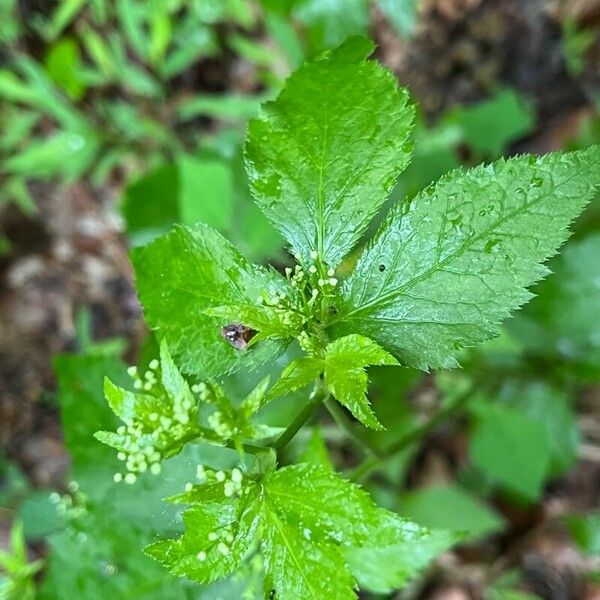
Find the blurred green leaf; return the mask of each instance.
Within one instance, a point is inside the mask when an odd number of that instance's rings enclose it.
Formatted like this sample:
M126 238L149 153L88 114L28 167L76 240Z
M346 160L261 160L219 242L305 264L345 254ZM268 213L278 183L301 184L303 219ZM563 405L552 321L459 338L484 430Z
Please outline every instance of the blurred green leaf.
M182 224L191 225L201 221L221 231L227 232L232 227L233 211L233 183L231 169L227 163L221 160L213 159L199 159L191 155L182 155L177 159L180 187L179 205Z
M571 516L567 518L567 523L571 534L578 546L586 555L596 557L600 556L600 513L596 512L590 514L578 516Z
M182 102L178 108L178 114L181 120L185 121L190 120L199 116L206 116L228 120L244 120L256 116L260 106L269 96L215 95L211 96L207 95L197 95Z
M547 475L551 477L565 473L574 465L577 459L580 438L578 426L570 398L566 392L560 390L545 382L520 382L515 385L505 384L505 389L500 392L499 399L507 401L514 408L530 419L542 425L545 431L551 453L551 459Z
M47 71L52 80L64 90L70 98L76 101L80 99L85 92L85 87L82 83L79 77L80 66L80 58L79 47L74 38L66 37L52 45L46 55L45 62Z
M127 230L133 245L142 245L167 232L172 226L180 220L179 196L179 173L176 165L167 164L161 166L128 185L125 189L122 201L121 209L127 224Z
M18 504L21 499L29 493L30 485L26 476L17 464L0 455L0 507L11 508Z
M411 35L417 20L417 12L418 0L376 0L379 7L390 23L398 34L403 37L408 37Z
M40 560L31 563L28 561L27 550L23 530L23 525L19 520L13 524L10 536L10 551L0 549L0 597L4 600L36 600L36 589L34 577L41 569L44 561Z
M65 528L68 522L66 514L59 512L57 503L52 501L51 493L48 491L37 490L26 498L19 510L19 516L23 523L25 536L29 539L40 539Z
M102 497L107 487L112 485L112 474L117 470L119 463L111 450L96 441L92 435L100 429L115 429L119 422L108 408L102 392L104 377L110 377L112 381L124 382L128 380L123 362L113 357L57 355L53 361L58 381L58 393L61 409L61 418L66 444L72 458L72 478L78 481L86 493Z
M56 600L60 598L74 598L89 600L103 600L107 598L130 598L134 600L187 600L194 597L191 589L184 580L172 577L158 564L143 554L140 548L152 539L152 530L130 521L124 521L122 517L99 506L97 511L91 514L80 524L50 538L50 554L45 578L39 590L39 600Z
M380 594L389 593L396 589L403 588L437 556L460 540L460 536L444 531L434 531L427 537L389 546L362 548L349 548L344 551L344 556L351 570L361 587Z
M48 40L55 40L64 30L77 16L86 4L86 0L61 0L51 16L50 21L45 24L43 28L44 33Z
M473 105L455 109L444 119L450 123L456 123L461 127L465 142L472 150L478 159L494 159L500 157L511 143L531 132L535 125L535 114L532 105L512 90L505 89L499 91L490 99Z
M600 254L600 233L595 233L583 239L570 242L552 264L554 273L534 289L537 296L527 308L507 323L511 330L531 353L550 358L558 358L575 367L582 365L581 375L588 375L594 379L600 379L600 302L596 301L600 294L600 262L597 258Z
M538 421L526 416L522 412L493 404L482 414L475 426L470 442L470 453L473 463L495 482L529 501L536 501L542 492L552 455L551 445L543 425Z
M83 175L90 166L96 156L99 145L97 140L89 129L79 132L59 132L47 138L30 142L28 147L4 161L4 167L10 172L33 178L49 179L59 177L68 181L72 181Z
M223 159L214 155L200 156L180 153L174 164L163 165L127 186L122 200L122 211L127 223L127 231L134 246L144 245L166 232L176 223L191 225L201 221L214 227L232 239L251 256L258 259L274 255L284 244L259 210L250 200L247 183L241 160L237 155L231 160Z
M305 0L294 3L293 17L299 20L307 29L310 47L313 54L324 49L336 47L351 36L362 35L366 34L368 23L368 9L366 0Z
M593 44L597 38L595 30L582 28L578 25L577 21L574 17L567 16L563 22L562 39L562 49L569 73L574 76L580 75L584 68L584 61L586 53Z
M317 425L312 430L309 440L305 448L298 458L298 462L304 462L330 469L334 469L324 440L322 436L321 431Z
M501 530L503 526L503 520L490 508L457 486L433 486L416 490L403 495L400 502L400 513L426 527L466 532L470 540Z

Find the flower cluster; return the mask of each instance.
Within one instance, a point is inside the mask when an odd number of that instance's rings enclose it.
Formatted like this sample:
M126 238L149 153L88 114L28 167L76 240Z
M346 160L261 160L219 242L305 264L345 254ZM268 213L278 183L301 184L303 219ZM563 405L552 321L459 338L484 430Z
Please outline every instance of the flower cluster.
M183 379L176 393L171 389L167 390L162 381L160 364L158 360L152 360L148 369L141 378L136 367L130 367L127 372L133 380L134 389L143 391L138 395L113 386L109 390L117 399L121 396L121 404L125 405L124 398L129 398L131 414L120 414L124 424L117 429L116 434L100 431L97 437L118 450L117 458L125 463L125 472L114 473L114 482L135 483L139 475L146 472L156 475L161 474L161 461L178 452L184 443L197 428L198 402ZM208 393L205 384L199 384L193 388L201 399L205 399Z
M69 519L76 519L87 514L87 497L84 493L80 491L79 484L72 480L68 485L68 493L62 495L57 492L51 492L49 496L49 500L51 504L55 505L57 514L67 517Z
M243 475L240 469L234 467L230 473L220 470L205 469L204 465L198 465L197 468L196 476L201 486L208 484L223 484L223 493L225 497L229 498L235 495L241 495L243 490L242 484L243 482ZM191 492L194 488L194 484L188 482L185 487L185 492Z
M327 266L314 249L310 254L309 263L304 263L299 255L294 256L298 263L294 269L288 266L285 270L286 279L289 283L289 289L288 293L269 291L258 298L259 303L283 311L282 322L286 325L291 326L299 324L300 333L297 339L304 350L312 353L314 344L311 338L312 321L322 319L330 301L335 296L334 291L338 283L335 270ZM316 303L320 304L321 310L315 310Z

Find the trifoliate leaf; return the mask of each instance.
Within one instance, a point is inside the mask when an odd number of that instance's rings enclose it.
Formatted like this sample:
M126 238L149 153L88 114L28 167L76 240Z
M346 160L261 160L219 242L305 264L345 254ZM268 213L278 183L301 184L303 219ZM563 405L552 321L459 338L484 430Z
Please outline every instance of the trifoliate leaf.
M158 331L158 335L167 341L172 352L184 372L197 374L202 377L216 377L242 366L250 368L260 364L281 350L281 342L264 341L246 350L241 350L228 343L222 334L222 323L219 318L205 314L208 309L226 304L254 306L260 307L259 296L266 292L272 295L286 290L286 280L274 272L250 263L226 240L210 227L201 224L191 228L178 227L168 235L158 239L146 247L135 249L132 254L138 290L149 326Z
M392 188L398 174L407 164L411 149L407 142L414 114L406 92L398 89L395 76L375 62L364 60L373 50L373 43L361 38L352 38L333 51L327 51L293 73L277 100L263 105L262 116L250 123L246 147L246 162L254 198L267 217L289 242L293 250L307 261L312 250L329 266L336 267L356 243Z
M327 345L322 357L312 356L297 359L288 364L282 373L280 379L269 392L273 397L301 389L313 381L323 372L328 391L358 419L367 426L376 429L383 429L370 407L367 395L368 378L364 368L370 365L397 365L396 359L370 339L359 335L349 335L334 341Z
M328 388L336 399L350 410L353 415L365 425L374 429L384 429L371 409L367 396L368 378L364 368L369 365L397 365L397 360L370 339L359 335L351 335L338 339L327 346L325 374Z
M548 269L541 265L568 236L567 227L592 197L600 182L600 145L583 151L539 157L525 156L502 160L488 166L480 166L466 172L455 171L418 195L408 208L394 210L375 238L362 254L355 270L342 287L339 313L334 326L335 335L358 333L370 337L395 354L401 362L421 368L457 366L455 355L460 348L491 337L498 332L498 323L532 296L526 288L546 274Z
M398 557L407 567L401 572L404 578L411 576L427 562L422 556L428 552L420 549L429 537L428 532L388 511L375 505L366 492L335 474L326 467L303 464L283 468L261 477L256 475L244 476L236 468L230 473L208 471L200 473L206 482L192 487L174 500L191 503L192 507L184 513L185 533L179 539L158 542L148 547L146 552L160 561L174 574L183 575L200 582L209 582L232 573L255 548L261 550L266 576L266 593L275 590L275 597L302 600L328 598L355 599L355 575L348 569L346 553L353 548L390 547L409 554L414 542L418 557ZM370 574L368 581L379 582L378 576Z

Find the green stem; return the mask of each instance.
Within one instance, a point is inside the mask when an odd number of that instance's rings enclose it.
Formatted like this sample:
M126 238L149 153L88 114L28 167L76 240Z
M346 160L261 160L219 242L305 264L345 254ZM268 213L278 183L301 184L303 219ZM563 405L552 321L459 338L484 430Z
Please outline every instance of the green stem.
M358 482L362 480L386 461L394 455L404 450L412 445L437 428L443 422L460 412L470 398L472 390L468 390L448 406L440 411L425 423L408 431L393 443L388 446L379 456L372 456L366 459L351 473L350 478L353 481Z
M221 443L218 439L214 437L214 433L212 430L204 428L199 428L199 429L187 435L180 440L185 443L192 442L199 439L210 443L217 444ZM271 447L246 443L242 443L241 447L246 453L254 455L271 451ZM223 443L223 446L235 450L239 450L240 445L233 439Z
M275 442L272 446L277 452L282 451L295 436L312 415L317 406L327 399L329 395L321 379L317 379L309 401L303 408L293 421Z
M338 402L332 398L327 398L324 402L324 404L338 426L359 445L367 449L375 457L381 456L381 450L371 443L371 442L348 416L346 412Z

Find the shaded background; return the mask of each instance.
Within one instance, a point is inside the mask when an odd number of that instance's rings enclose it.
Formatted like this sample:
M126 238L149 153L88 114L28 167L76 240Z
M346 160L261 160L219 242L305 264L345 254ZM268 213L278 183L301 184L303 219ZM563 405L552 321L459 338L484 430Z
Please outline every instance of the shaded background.
M420 107L413 164L400 178L392 199L402 201L450 169L517 153L581 148L600 141L600 2L593 0L371 0L197 0L193 1L65 0L58 2L0 0L0 548L9 549L11 526L23 522L30 560L47 559L31 578L23 562L10 577L20 599L39 586L42 598L67 598L254 598L255 573L204 591L173 580L137 550L157 532L177 530L176 516L163 514L157 499L186 478L191 457L180 457L165 488L148 481L133 491L114 491L110 482L114 459L90 435L112 424L100 392L103 374L123 377L123 362L144 361L155 352L136 297L127 249L147 242L176 224L204 221L219 229L254 259L283 267L289 262L281 242L249 200L241 152L246 123L304 59L357 33L370 36L377 42L376 58L395 72ZM576 223L574 236L551 266L555 273L535 290L539 297L508 324L502 338L464 356L462 371L427 375L409 370L372 369L373 399L390 443L438 412L451 397L470 384L479 390L456 416L374 472L365 484L380 502L429 526L466 530L467 541L441 557L412 588L391 598L600 599L600 437L600 203L596 200ZM322 417L321 435L340 470L359 463L362 453ZM303 399L293 397L270 418L285 425Z

